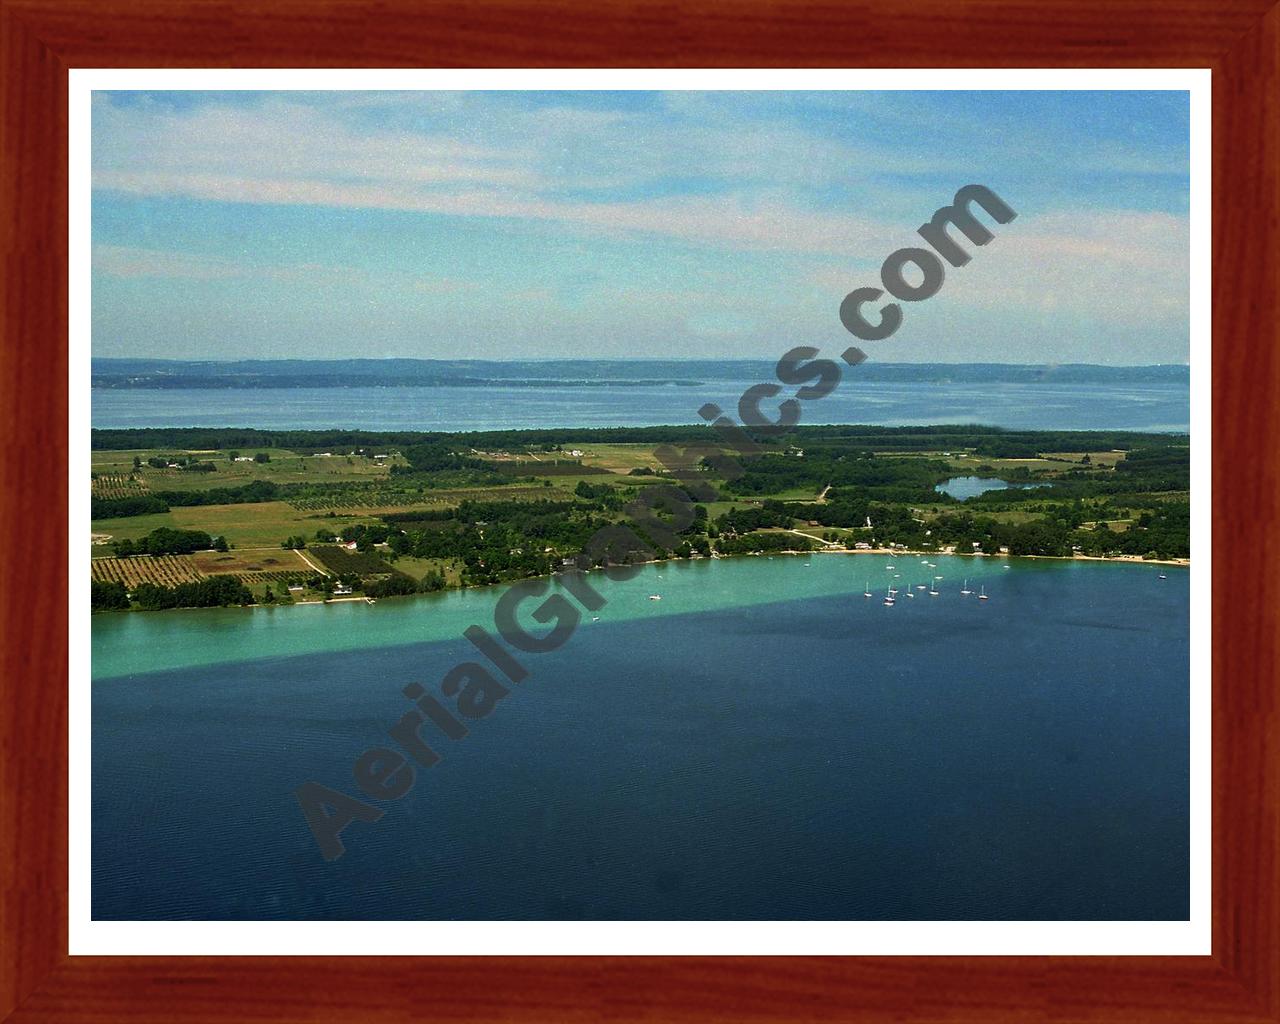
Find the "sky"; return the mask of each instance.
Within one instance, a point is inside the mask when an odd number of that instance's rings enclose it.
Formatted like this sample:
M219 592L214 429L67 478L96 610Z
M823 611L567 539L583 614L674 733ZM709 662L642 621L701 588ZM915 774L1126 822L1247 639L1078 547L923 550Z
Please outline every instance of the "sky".
M96 92L93 103L93 355L187 359L405 357L442 359L617 358L775 358L798 344L837 353L853 342L885 362L1186 363L1189 357L1189 100L1186 92ZM1018 213L960 268L947 267L942 289L928 300L903 304L903 325L885 341L859 342L839 323L839 302L854 288L879 285L880 265L896 248L923 245L915 230L971 182L989 187Z

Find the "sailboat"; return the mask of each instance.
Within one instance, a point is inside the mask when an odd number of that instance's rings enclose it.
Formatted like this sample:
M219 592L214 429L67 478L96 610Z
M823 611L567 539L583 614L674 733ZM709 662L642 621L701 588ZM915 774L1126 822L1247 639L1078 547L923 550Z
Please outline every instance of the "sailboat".
M907 585L905 593L907 597L914 598L915 594L910 585Z
M988 595L985 594L985 585L983 585L980 592L979 596L979 600L989 600Z
M863 585L865 586L864 597L867 598L871 598L873 595L869 588L869 582Z
M963 589L959 592L963 595L969 595L973 592L967 587L967 579L965 577Z
M936 587L936 582L934 582L931 588L928 592L930 596L939 596L939 592Z
M889 589L883 602L887 606L893 606L895 602L892 589Z

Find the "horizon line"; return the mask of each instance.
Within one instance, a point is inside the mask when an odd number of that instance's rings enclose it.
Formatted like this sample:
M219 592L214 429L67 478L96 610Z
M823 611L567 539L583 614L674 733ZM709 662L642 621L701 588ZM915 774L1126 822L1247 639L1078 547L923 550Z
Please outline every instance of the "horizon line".
M391 362L396 361L450 363L466 362L504 364L527 362L661 363L691 362L777 362L776 358L769 356L718 357L714 356L652 357L594 357L566 356L530 356L501 359L471 357L373 356L310 356L178 358L159 356L91 356L91 361L142 361L184 364L221 363L342 362ZM1099 363L1075 361L1034 362L973 360L965 361L873 360L879 365L930 366L1010 366L1055 367L1081 366L1107 368L1190 367L1190 362Z

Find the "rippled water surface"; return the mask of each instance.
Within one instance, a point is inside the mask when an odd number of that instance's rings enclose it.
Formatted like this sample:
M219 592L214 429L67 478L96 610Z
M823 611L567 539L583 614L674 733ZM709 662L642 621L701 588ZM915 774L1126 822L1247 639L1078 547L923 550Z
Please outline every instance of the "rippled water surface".
M334 607L171 612L96 617L93 640L93 910L96 918L641 919L1185 919L1188 911L1188 575L1185 570L1114 564L938 558L936 571L914 559L819 554L647 567L627 583L594 579L608 604L553 653L520 655L531 673L458 741L423 732L445 759L419 772L407 797L380 803L384 817L345 830L346 855L324 862L292 792L310 779L357 796L351 765L413 706L400 689L416 680L436 692L444 672L477 653L459 634L470 622L491 626L495 590ZM905 588L942 574L938 597ZM964 576L991 600L959 594ZM887 608L878 595L892 583L901 595Z

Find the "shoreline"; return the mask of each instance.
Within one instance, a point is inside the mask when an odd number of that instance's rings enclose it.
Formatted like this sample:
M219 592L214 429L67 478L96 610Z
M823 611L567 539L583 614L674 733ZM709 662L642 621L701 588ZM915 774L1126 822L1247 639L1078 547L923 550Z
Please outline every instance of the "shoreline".
M846 555L910 556L1040 560L1105 562L1135 565L1166 566L1190 568L1191 559L1144 559L1138 556L1088 556L1079 554L1068 556L993 554L983 552L930 551L922 549L888 548L854 549L821 547L811 550L785 550L766 552L752 552L730 555L699 556L686 559L669 558L630 563L633 567L668 564L674 562L695 562L781 556ZM398 598L413 598L507 586L530 579L556 579L564 570L556 570L551 573L498 583L447 588L429 595L424 593L396 595L386 598L370 599L363 595L344 596L325 600L296 600L290 603L217 606L226 609L241 608L248 611L359 602L370 604ZM91 615L156 613L160 612L210 610L206 608L182 608L150 609L132 608L115 612L93 612ZM586 571L591 572L605 571L601 566Z
M855 550L824 548L806 552L775 552L779 554L838 554L861 555L869 554L888 555L914 555L970 558L1019 559L1065 561L1085 561L1116 562L1130 564L1175 566L1189 568L1191 559L1145 559L1139 556L1126 555L1116 556L1091 556L1075 554L1067 556L994 554L983 552L930 551L922 549L887 549L883 548Z

